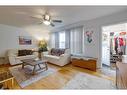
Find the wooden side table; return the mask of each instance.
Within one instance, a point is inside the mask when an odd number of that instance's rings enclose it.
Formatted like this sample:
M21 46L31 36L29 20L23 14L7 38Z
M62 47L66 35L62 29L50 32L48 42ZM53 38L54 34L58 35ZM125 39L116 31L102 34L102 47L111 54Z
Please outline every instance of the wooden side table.
M4 84L0 83L0 89L3 89L3 85Z
M116 87L119 89L127 89L127 63L117 62L116 65Z
M11 88L13 88L14 84L14 77L12 76L10 72L0 72L0 83L4 84L5 86L6 84L6 88L9 89L8 86L7 82L10 81L11 81Z

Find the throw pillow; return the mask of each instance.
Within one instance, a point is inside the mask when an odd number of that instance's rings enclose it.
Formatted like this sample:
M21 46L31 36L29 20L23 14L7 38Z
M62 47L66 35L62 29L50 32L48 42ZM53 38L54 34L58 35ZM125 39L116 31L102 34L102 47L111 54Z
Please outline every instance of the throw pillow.
M26 55L32 55L33 53L33 51L31 50L26 50Z
M26 56L26 50L18 50L18 56Z

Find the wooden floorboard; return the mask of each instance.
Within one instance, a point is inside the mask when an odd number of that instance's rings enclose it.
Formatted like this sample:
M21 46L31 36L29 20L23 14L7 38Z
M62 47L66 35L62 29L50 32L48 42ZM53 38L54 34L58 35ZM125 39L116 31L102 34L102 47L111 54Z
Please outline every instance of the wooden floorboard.
M97 72L95 72L85 69L77 67L75 67L70 64L63 67L55 66L57 65L48 64L49 67L52 68L56 69L58 71L54 73L53 74L46 77L36 82L31 84L28 86L22 89L62 89L62 87L64 87L68 81L70 81L74 76L80 72L87 73L91 75L100 77L112 80L114 81L114 78L110 76L105 75L100 72L100 70L97 70ZM15 79L14 82L14 88L12 89L21 89L17 82L16 81ZM0 69L3 70L9 70L7 69L11 66L8 65L6 66L0 66Z

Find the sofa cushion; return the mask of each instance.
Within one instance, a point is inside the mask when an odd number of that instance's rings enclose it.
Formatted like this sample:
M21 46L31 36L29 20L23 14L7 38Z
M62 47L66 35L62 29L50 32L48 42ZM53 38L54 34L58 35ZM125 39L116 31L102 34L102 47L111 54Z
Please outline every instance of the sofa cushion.
M51 51L51 55L58 56L59 56L65 53L65 49L58 49L52 48Z
M26 50L26 55L32 55L33 53L33 51L31 50Z
M44 57L48 58L55 59L59 60L60 58L61 57L50 55L44 55Z
M65 53L65 49L60 49L59 52L59 56Z
M18 50L18 56L25 56L26 54L26 50Z
M37 57L34 55L27 55L25 56L20 56L16 57L16 59L21 60L28 59L32 59Z
M56 55L57 52L56 49L52 48L51 51L51 55Z
M18 50L18 56L22 56L31 55L33 54L33 51L32 50L28 50L24 49L25 50Z

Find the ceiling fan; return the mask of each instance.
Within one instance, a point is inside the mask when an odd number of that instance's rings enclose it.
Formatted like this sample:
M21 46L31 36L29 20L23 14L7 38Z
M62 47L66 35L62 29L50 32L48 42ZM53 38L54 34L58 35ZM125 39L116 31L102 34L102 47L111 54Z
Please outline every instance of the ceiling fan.
M58 20L52 19L52 17L47 13L43 14L45 15L41 15L41 18L31 16L34 18L40 19L39 25L40 24L51 25L53 28L55 25L55 23L62 23L62 20Z

